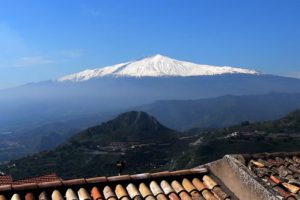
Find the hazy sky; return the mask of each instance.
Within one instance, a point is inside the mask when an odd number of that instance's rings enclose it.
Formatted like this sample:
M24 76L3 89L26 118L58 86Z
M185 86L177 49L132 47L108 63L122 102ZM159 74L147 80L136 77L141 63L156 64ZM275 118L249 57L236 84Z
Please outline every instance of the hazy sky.
M29 82L52 79L67 74L88 68L105 66L139 58L159 53L171 57L203 64L225 65L242 67L254 69L267 73L294 76L300 76L300 0L168 0L25 0L0 0L0 88L9 87Z

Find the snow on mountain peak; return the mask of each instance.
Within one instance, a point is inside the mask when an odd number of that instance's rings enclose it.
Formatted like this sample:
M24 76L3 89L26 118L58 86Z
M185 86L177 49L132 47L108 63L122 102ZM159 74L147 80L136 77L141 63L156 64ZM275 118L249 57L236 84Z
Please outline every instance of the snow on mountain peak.
M58 81L85 81L94 78L107 76L120 77L159 77L182 76L205 76L210 75L233 74L260 74L254 70L245 69L241 68L237 68L226 66L221 67L219 66L204 65L192 63L191 62L181 61L157 54L153 56L147 57L139 60L128 62L106 67L93 69L89 69L81 72L69 75L59 78Z

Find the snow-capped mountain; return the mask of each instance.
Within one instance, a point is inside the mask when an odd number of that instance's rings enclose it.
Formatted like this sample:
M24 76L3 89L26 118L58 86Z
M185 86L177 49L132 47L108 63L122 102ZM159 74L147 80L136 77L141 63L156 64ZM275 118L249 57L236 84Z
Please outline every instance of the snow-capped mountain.
M86 70L81 72L69 75L59 78L58 81L72 81L77 82L89 80L93 78L101 77L105 76L122 77L168 77L181 76L185 77L190 76L205 76L210 75L233 74L260 74L254 70L224 66L223 67L217 66L206 65L191 63L192 62L181 61L164 56L160 55L156 55L154 56L148 57L135 61L118 64L101 68L91 69Z

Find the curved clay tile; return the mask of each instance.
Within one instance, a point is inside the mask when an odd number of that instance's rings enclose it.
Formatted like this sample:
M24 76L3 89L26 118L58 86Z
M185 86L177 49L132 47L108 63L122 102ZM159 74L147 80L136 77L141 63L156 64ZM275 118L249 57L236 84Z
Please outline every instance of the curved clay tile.
M0 200L7 200L5 196L4 195L0 195Z
M181 200L177 195L176 193L170 193L168 196L170 200Z
M282 183L283 186L291 192L295 194L297 194L300 189L300 188L294 185L287 183Z
M163 180L164 181L161 181L160 185L166 195L169 195L170 193L174 193L175 191L167 181Z
M157 196L159 194L163 194L163 191L156 181L151 181L150 186L150 188L152 192L154 195L155 196Z
M112 189L108 186L105 186L103 190L103 192L104 198L108 200L108 199L111 200L117 200L116 196Z
M175 180L171 182L171 185L173 189L174 189L177 194L178 194L183 191L185 190L182 186L178 181Z
M151 181L150 186L150 188L152 192L156 198L158 200L167 200L167 198L164 194L163 190L160 187L156 181Z
M139 199L142 199L141 196L140 192L138 190L134 184L131 183L127 185L126 189L131 199L137 199L135 200Z
M229 200L230 196L229 198L229 195L226 194L219 186L215 186L213 189L213 193L220 199Z
M186 178L185 177L182 181L182 185L186 191L190 193L191 192L196 190L195 186Z
M140 183L139 188L139 190L143 198L147 200L155 200L153 193L151 191L148 186L144 183Z
M15 193L11 198L11 200L21 200L21 198L19 194Z
M199 193L195 187L188 179L184 178L182 181L182 185L186 191L190 194L193 200L204 200L200 193Z
M51 198L53 200L64 200L63 196L62 195L58 190L54 190L52 193Z
M97 187L96 186L92 188L91 192L91 196L93 200L103 200L104 199L101 193Z
M35 200L35 198L33 194L31 193L27 193L25 196L25 200Z
M204 185L205 184L201 182L198 178L194 178L192 181L193 185L196 187L199 192L201 192L205 189L208 188Z
M183 187L178 181L174 180L175 181L172 181L171 185L178 195L179 195L180 199L185 200L192 200L192 198L190 196Z
M180 199L175 192L175 191L167 181L163 180L162 182L161 180L161 187L166 195L167 195L170 200L180 200Z
M91 200L91 198L89 194L85 188L81 188L78 190L78 194L79 200Z
M39 200L49 200L49 199L45 191L44 191L42 192L41 192L39 196Z
M204 189L202 192L203 197L207 200L218 200L208 189Z
M203 178L204 183L209 189L213 189L214 187L218 185L212 178L207 175L204 175Z
M115 193L119 200L120 199L125 200L129 200L129 196L125 188L120 184L118 184L115 189Z
M67 190L65 195L66 199L67 200L78 200L78 198L74 191L70 188L68 189Z

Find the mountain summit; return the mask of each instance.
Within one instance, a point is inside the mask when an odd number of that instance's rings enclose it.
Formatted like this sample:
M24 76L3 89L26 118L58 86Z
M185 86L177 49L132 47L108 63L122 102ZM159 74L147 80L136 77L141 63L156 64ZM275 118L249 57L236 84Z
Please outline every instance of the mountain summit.
M69 75L59 78L58 81L85 81L94 78L106 76L121 77L159 77L182 76L184 77L189 76L201 76L210 75L233 74L260 74L254 70L224 66L223 67L217 66L206 65L191 63L192 62L181 61L164 56L158 54L153 56L144 58L136 61L127 62L101 68L91 69L86 70L81 72Z

